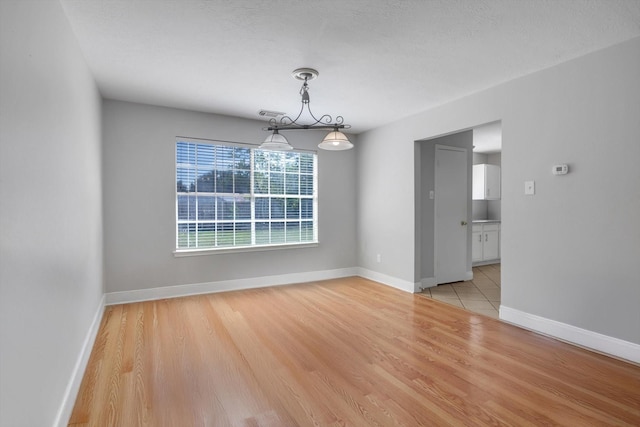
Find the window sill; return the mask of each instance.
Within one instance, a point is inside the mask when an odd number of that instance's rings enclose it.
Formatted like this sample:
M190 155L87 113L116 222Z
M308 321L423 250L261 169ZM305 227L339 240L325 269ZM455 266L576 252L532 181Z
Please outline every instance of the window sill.
M173 251L174 257L183 257L200 256L221 254L263 251L267 251L285 249L294 249L316 247L320 246L318 242L312 242L308 243L291 243L270 245L258 246L229 247L221 248L191 249L177 249Z

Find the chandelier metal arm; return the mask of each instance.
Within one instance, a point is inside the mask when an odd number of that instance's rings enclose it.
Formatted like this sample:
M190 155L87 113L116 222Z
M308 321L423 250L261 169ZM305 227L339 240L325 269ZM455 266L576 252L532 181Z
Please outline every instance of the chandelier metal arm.
M262 129L267 131L282 130L310 130L308 129L327 130L348 129L352 126L343 123L344 120L342 116L337 116L335 122L333 123L333 118L329 115L324 115L319 119L314 118L316 122L304 124L300 124L290 120L287 116L283 117L279 122L273 119L269 120L269 126Z
M330 114L325 114L319 118L316 118L311 111L308 105L303 103L300 111L294 120L288 116L283 116L279 121L272 117L269 121L269 126L263 129L271 131L276 129L281 130L322 129L345 128L347 129L351 127L350 125L345 125L343 116L337 116L333 124L333 118ZM314 121L310 123L301 124L297 122L304 112L304 106L307 105L307 110L308 114Z
M299 92L301 96L301 108L297 115L294 119L287 115L283 116L279 121L274 118L269 119L269 126L263 129L268 131L281 130L306 130L310 129L327 130L347 129L351 127L350 125L345 125L343 116L336 116L335 124L332 116L328 114L324 114L319 118L315 117L310 108L310 99L308 91L309 90L307 81L310 74L301 74L304 82ZM313 121L309 123L297 123L302 116L306 107L307 114ZM308 71L313 71L317 74L314 69Z

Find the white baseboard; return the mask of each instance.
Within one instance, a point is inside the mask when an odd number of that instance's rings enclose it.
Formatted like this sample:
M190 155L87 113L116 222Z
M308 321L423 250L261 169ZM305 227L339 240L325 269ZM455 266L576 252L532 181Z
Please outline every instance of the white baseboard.
M359 275L357 268L343 268L339 269L318 271L259 277L192 284L161 287L128 291L106 293L106 305L129 303L203 294L256 288L318 281Z
M640 363L640 345L584 329L560 322L545 318L501 305L500 308L500 319L504 320L522 327L572 343L636 363Z
M103 294L91 324L84 341L79 355L64 393L62 402L53 425L55 427L66 427L71 416L75 402L93 347L104 312L105 302L105 295Z
M414 283L405 280L390 276L370 270L361 267L357 267L358 275L364 278L371 280L408 292L413 293L420 292L421 282Z

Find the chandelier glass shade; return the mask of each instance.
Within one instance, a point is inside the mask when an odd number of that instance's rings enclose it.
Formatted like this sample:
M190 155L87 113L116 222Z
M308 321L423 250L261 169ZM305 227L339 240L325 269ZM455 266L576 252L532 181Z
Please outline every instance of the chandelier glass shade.
M337 130L335 130L327 134L318 147L322 149L334 151L352 149L353 145L348 139L345 134Z
M281 151L286 151L293 150L293 147L289 143L287 139L282 135L278 133L278 130L274 130L274 132L268 136L261 145L260 149L266 150Z
M270 119L269 126L264 128L264 130L273 132L265 140L260 147L260 149L281 151L294 149L284 136L279 133L280 131L293 130L331 130L317 147L322 149L334 151L352 149L353 145L346 136L340 129L350 129L350 125L344 124L344 120L342 116L337 116L334 121L332 116L325 114L317 118L311 111L309 106L310 101L308 81L316 78L319 74L316 70L309 68L301 68L293 71L293 77L304 82L300 90L301 100L301 107L298 114L294 119L287 115L277 120L274 118ZM309 122L303 123L301 118L306 111L305 116L310 118Z

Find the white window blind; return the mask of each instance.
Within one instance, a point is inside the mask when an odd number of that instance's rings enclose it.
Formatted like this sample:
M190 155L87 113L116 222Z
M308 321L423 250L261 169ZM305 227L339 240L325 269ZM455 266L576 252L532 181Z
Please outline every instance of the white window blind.
M265 151L238 144L197 142L185 140L177 140L176 146L176 247L178 251L206 249L305 244L317 242L317 157L315 153L298 151L288 152Z

